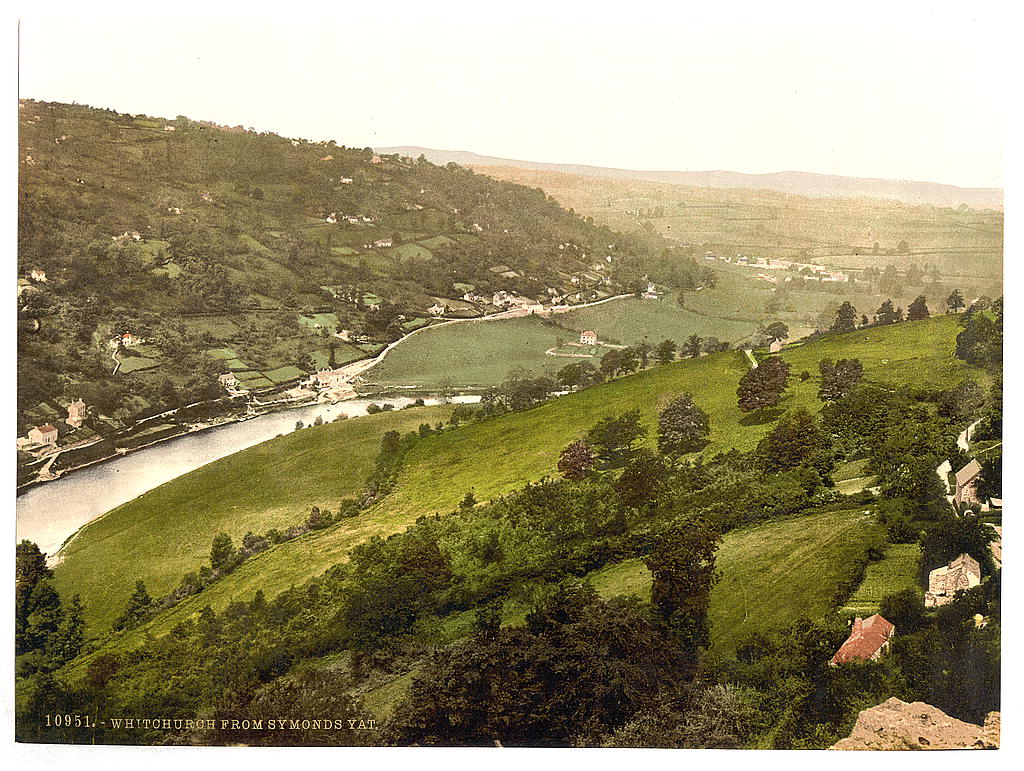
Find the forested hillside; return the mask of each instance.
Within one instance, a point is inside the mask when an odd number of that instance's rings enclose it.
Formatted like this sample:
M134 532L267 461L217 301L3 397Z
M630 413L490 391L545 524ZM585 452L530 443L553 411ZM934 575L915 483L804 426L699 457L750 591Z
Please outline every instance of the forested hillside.
M67 403L81 396L90 407L97 430L217 394L217 375L227 366L262 387L292 380L315 368L361 358L430 318L427 308L450 299L448 312L469 316L495 312L491 294L500 291L531 301L585 302L637 284L659 240L623 237L565 210L542 192L480 176L452 164L446 167L327 142L310 142L179 118L167 120L81 106L23 101L19 106L19 430L58 419ZM113 339L128 333L127 345Z

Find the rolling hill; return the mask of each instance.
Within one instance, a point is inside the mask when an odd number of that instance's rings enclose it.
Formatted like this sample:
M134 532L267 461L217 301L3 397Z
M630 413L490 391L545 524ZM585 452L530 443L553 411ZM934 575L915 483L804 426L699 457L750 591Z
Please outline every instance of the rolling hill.
M748 366L742 352L733 351L660 366L547 402L533 409L448 430L421 440L408 453L393 493L357 517L279 545L248 559L233 573L158 616L147 625L114 641L116 646L130 646L137 635L166 633L180 620L209 605L219 610L234 600L250 599L259 588L269 596L322 574L331 565L345 560L347 551L370 536L402 531L420 516L451 511L470 489L478 500L492 499L554 472L559 451L601 419L639 406L645 423L653 429L657 412L673 395L687 390L711 417L711 445L706 452L753 449L781 411L801 406L819 410L817 364L821 358L860 358L869 382L935 389L955 385L966 373L978 373L952 356L958 319L947 316L827 337L783 350L796 375L805 370L812 374L806 381L794 378L784 403L765 418L742 414L736 405L735 385ZM388 428L359 421L309 428L207 466L144 495L84 529L66 563L56 570L57 586L63 591L81 591L93 625L104 628L117 613L139 578L146 579L154 595L171 590L179 580L158 564L166 552L180 555L181 548L139 532L133 572L114 573L84 587L80 582L98 566L118 562L123 543L91 535L90 528L117 533L156 506L166 507L192 490L206 490L227 471L247 478L277 455L283 463L297 442L315 442L329 448L333 432L368 431L363 446L370 450L373 432ZM183 530L203 535L192 539L193 550L180 565L206 557L210 537L223 528L237 540L256 524L270 522L285 502L278 485L249 499L244 521L226 517L221 493L194 501ZM311 491L323 490L323 475L339 473L329 463L309 466L301 485ZM409 421L418 422L415 409L408 411ZM405 420L403 411L386 420Z
M963 204L976 209L1002 209L1004 192L997 188L965 188L933 182L852 177L791 171L763 174L751 174L729 171L672 171L632 170L582 165L537 162L488 156L470 152L404 146L379 149L382 152L397 153L412 157L424 156L433 163L444 164L451 162L466 166L504 166L623 180L632 180L709 188L763 190L812 197L864 197L896 200L901 202L954 208Z

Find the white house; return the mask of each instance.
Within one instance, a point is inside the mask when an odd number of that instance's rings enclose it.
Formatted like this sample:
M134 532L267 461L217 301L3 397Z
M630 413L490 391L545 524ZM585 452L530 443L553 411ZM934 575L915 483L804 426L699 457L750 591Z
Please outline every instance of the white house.
M339 181L340 181L341 184L350 184L354 183L352 178L345 177L341 177Z
M598 340L597 333L593 331L588 330L582 332L580 336L580 343L583 345L596 345Z
M31 280L38 282L48 282L48 279L45 270L37 269L33 269L30 274Z
M448 306L436 303L428 309L428 313L434 316L438 316L443 315L446 311Z
M330 215L325 218L325 222L329 224L334 224L337 222L337 218L336 213L332 212Z
M32 428L27 435L29 440L36 444L44 446L56 446L56 442L58 437L58 429L51 424L48 423L43 425Z
M65 422L74 428L80 427L87 415L87 406L80 398L68 405L68 416Z

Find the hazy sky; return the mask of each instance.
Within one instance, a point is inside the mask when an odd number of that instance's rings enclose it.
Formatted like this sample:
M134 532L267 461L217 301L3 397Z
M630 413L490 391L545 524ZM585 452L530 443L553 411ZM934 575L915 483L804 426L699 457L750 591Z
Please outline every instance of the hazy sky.
M165 117L186 116L354 146L416 145L541 161L648 169L766 172L788 170L937 181L964 186L1002 186L1002 49L993 20L857 15L872 24L852 23L835 15L811 26L779 13L758 17L736 12L749 26L681 14L661 18L641 5L618 4L613 12L482 15L478 3L446 14L444 3L424 13L337 4L328 12L279 5L280 19L178 21L152 18L25 18L20 27L20 96L45 100L70 101Z

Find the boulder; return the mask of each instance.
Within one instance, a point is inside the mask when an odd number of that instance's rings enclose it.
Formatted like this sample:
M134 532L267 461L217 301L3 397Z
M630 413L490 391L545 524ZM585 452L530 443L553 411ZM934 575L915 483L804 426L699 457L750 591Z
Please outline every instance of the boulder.
M921 702L907 703L893 697L884 703L861 712L849 737L841 740L829 749L836 750L899 750L994 749L999 747L999 712L993 712L987 716L984 727L950 717L934 706Z

